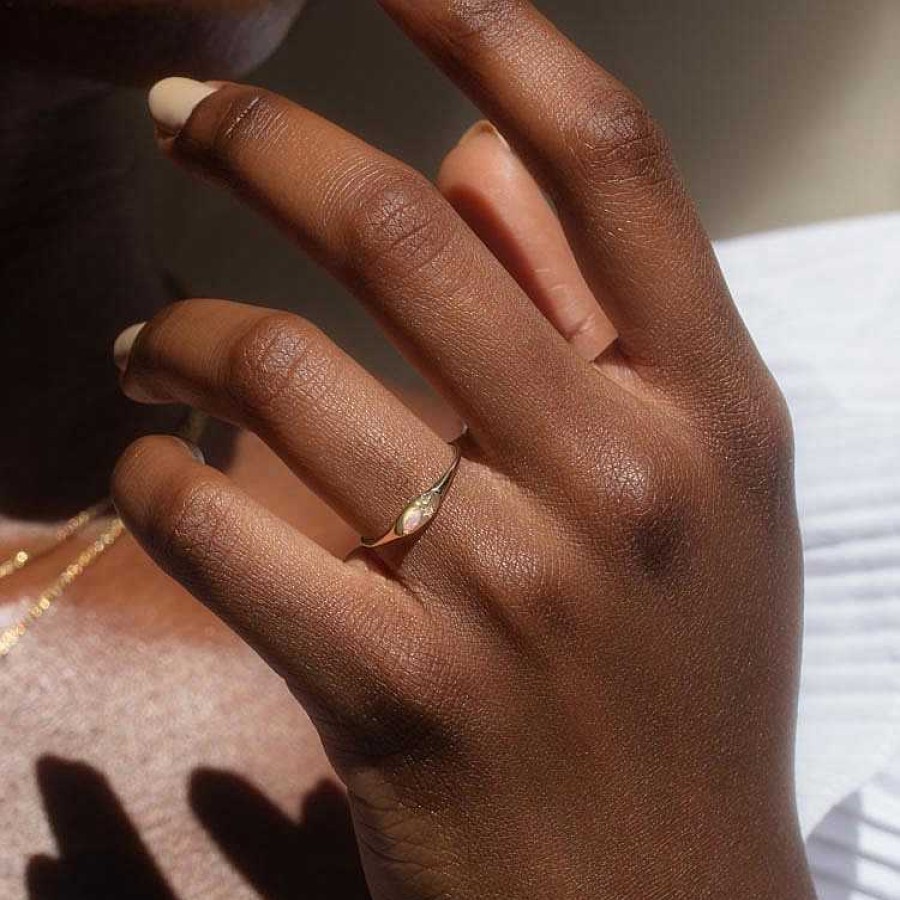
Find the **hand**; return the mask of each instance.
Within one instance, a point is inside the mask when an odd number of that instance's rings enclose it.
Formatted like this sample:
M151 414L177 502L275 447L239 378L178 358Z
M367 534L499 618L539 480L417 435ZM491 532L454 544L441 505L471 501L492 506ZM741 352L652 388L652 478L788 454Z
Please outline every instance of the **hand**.
M800 625L801 565L793 494L791 428L782 398L746 333L658 129L633 95L585 57L525 1L382 0L388 11L482 105L553 200L593 298L564 301L511 264L510 242L479 240L478 204L451 206L424 177L286 99L252 87L164 85L153 100L166 148L178 160L237 189L354 290L469 425L459 473L437 518L415 539L338 561L244 495L222 474L195 461L174 438L146 438L126 452L113 478L116 502L130 528L157 561L246 638L284 677L312 717L348 792L369 885L375 898L812 898L793 801L792 752ZM444 441L309 323L288 314L200 299L171 307L138 333L122 381L128 395L146 402L192 404L257 432L361 534L379 535L404 506L445 472L453 455ZM613 347L589 360L607 317L619 335Z

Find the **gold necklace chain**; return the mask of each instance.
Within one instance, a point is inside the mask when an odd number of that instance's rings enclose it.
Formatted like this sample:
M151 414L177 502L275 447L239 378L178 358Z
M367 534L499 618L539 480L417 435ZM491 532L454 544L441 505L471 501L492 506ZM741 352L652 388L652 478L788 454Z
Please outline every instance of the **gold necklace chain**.
M0 580L18 572L34 561L47 555L97 518L109 507L109 500L104 500L82 511L62 525L57 531L53 540L46 546L35 552L21 549L6 560L0 563Z
M111 524L71 563L62 572L40 595L19 620L0 634L0 658L6 657L20 642L34 623L44 615L63 594L68 587L87 569L92 565L121 537L125 530L122 520L116 515ZM68 535L71 536L96 517L94 515L83 521L81 525ZM70 521L74 522L90 511L84 513Z
M68 587L116 543L126 530L121 518L115 515L110 523L88 547L84 549L38 597L19 620L0 632L0 659L5 658L21 641L33 625L45 615L62 596ZM21 570L31 562L47 555L96 520L106 511L112 508L111 500L107 499L86 509L62 525L57 532L53 542L36 553L22 549L0 564L0 580ZM186 420L177 435L193 443L199 444L208 425L208 416L197 410L190 410Z

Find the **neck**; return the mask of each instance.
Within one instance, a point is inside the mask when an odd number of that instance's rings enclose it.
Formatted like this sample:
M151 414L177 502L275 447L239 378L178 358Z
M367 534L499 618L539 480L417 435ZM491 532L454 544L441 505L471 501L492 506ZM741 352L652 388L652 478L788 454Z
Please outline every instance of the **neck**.
M0 133L0 221L0 301L3 305L0 355L0 517L20 519L61 518L107 494L109 474L120 451L141 432L172 423L173 411L141 408L122 397L111 357L112 341L123 327L150 317L175 294L150 250L135 189L134 155L129 137L116 132L115 97L98 84L20 71L6 71L0 77L4 100L4 126Z

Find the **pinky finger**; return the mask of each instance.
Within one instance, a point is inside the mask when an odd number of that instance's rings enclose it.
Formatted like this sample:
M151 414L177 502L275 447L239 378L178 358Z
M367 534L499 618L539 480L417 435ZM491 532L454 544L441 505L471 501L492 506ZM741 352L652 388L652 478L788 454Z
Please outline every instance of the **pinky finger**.
M372 635L396 635L393 626L400 623L407 635L414 629L419 608L397 585L372 573L349 567L245 494L227 476L193 458L183 442L170 436L142 437L125 452L113 474L113 500L126 525L152 558L260 653L288 682L315 720L362 721L368 714L373 682L383 682L384 657Z
M482 121L475 125L445 159L438 177L438 187L461 216L518 282L545 316L582 357L592 360L600 356L616 338L615 330L583 277L558 218L528 170L490 122Z

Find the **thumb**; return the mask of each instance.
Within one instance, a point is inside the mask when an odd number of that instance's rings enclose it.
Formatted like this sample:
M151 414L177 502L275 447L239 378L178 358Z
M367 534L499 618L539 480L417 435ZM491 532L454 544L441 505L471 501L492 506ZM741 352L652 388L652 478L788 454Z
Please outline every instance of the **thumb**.
M519 283L546 317L583 357L594 360L615 340L616 332L583 277L556 214L526 167L491 123L482 120L469 130L444 160L438 176L438 187L462 217Z

